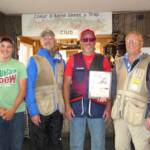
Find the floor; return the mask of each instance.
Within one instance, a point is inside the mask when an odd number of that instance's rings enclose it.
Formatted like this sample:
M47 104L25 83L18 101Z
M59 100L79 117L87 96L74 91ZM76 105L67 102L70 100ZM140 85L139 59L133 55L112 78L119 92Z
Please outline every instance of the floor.
M114 142L113 138L106 138L106 150L114 150ZM69 138L68 137L64 137L63 140L63 146L64 150L69 150ZM30 140L26 138L25 137L23 148L23 150L31 150L30 145ZM85 142L85 146L84 150L90 150L90 138L86 138Z

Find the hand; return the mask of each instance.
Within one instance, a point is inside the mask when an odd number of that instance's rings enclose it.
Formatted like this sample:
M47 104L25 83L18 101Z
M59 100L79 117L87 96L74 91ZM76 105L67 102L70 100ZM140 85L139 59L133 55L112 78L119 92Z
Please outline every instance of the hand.
M73 116L74 118L75 116L73 109L72 110L71 106L67 105L69 106L66 106L65 116L68 120L72 120Z
M12 119L15 113L15 110L13 109L4 109L1 111L1 115L4 120L9 121Z
M149 130L150 129L150 117L146 119L146 126Z
M106 110L105 110L103 114L103 119L106 121L110 119L111 117L111 112Z
M99 103L106 103L107 102L107 98L103 97L104 98L98 98L97 101Z
M0 117L1 117L5 114L6 108L0 108Z
M39 126L40 122L41 124L41 119L39 115L34 115L36 116L31 117L32 122L36 125Z
M103 114L103 119L104 117L105 121L111 118L111 110L112 104L111 100L107 100L106 106L105 110Z

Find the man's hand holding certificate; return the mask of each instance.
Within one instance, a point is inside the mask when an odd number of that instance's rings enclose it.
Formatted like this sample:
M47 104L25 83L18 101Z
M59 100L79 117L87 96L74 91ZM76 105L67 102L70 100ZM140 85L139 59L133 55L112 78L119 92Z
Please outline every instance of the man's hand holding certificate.
M110 98L110 94L111 82L112 75L111 72L99 71L90 71L89 76L89 98Z

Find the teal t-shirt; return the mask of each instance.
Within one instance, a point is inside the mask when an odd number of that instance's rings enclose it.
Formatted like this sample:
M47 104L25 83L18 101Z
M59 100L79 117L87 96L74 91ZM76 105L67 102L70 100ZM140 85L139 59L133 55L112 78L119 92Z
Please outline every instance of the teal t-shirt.
M26 69L24 65L18 61L14 59L10 59L7 63L1 63L0 61L0 107L9 108L11 108L13 105L15 101L19 91L19 80L26 79L27 77ZM18 106L17 112L23 112L25 109L25 105L24 100L19 107Z

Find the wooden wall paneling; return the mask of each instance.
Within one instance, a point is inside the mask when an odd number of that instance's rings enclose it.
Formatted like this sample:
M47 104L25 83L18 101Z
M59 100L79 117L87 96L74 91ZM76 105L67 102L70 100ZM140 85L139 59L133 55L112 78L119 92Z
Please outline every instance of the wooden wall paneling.
M145 23L144 21L145 27L145 35L146 33L150 34L150 12L147 12L145 15L145 21L144 19Z
M145 13L144 18L144 30L143 34L144 38L144 44L145 46L149 46L150 48L150 12L146 12L148 13Z
M124 17L125 21L124 20L125 24L124 29L124 33L126 34L130 31L136 30L136 24L137 24L136 20L136 16L137 15L128 13L124 15L126 16Z
M131 31L137 31L143 34L144 38L145 46L149 46L150 48L150 11L146 11L148 12L115 12L113 15L113 33L117 31L120 33L118 34L125 34Z
M144 14L136 14L136 21L137 19L136 23L137 21L136 29L138 32L143 33L144 29L143 30L144 26Z
M0 23L1 21L0 26L0 36L1 36L5 34L5 30L4 26L5 24L4 19L5 15L4 14L0 12Z
M33 40L28 37L25 37L21 36L17 38L21 41L19 42L30 44L28 45L32 45L34 41L35 40Z
M22 29L21 16L6 16L5 19L5 33L13 38L22 34Z
M35 40L29 37L25 37L22 36L18 37L19 42L26 43L30 45L32 45L33 49L33 54L36 54L39 48L41 47L40 42L39 40Z
M40 47L41 49L40 41L36 40L35 40L33 44L33 54L36 54L38 51Z
M120 32L120 33L124 33L125 27L125 19L126 15L124 14L120 15L119 16L119 22L120 26L119 24Z
M120 30L119 25L119 14L113 14L112 17L112 28L113 32L116 32Z

